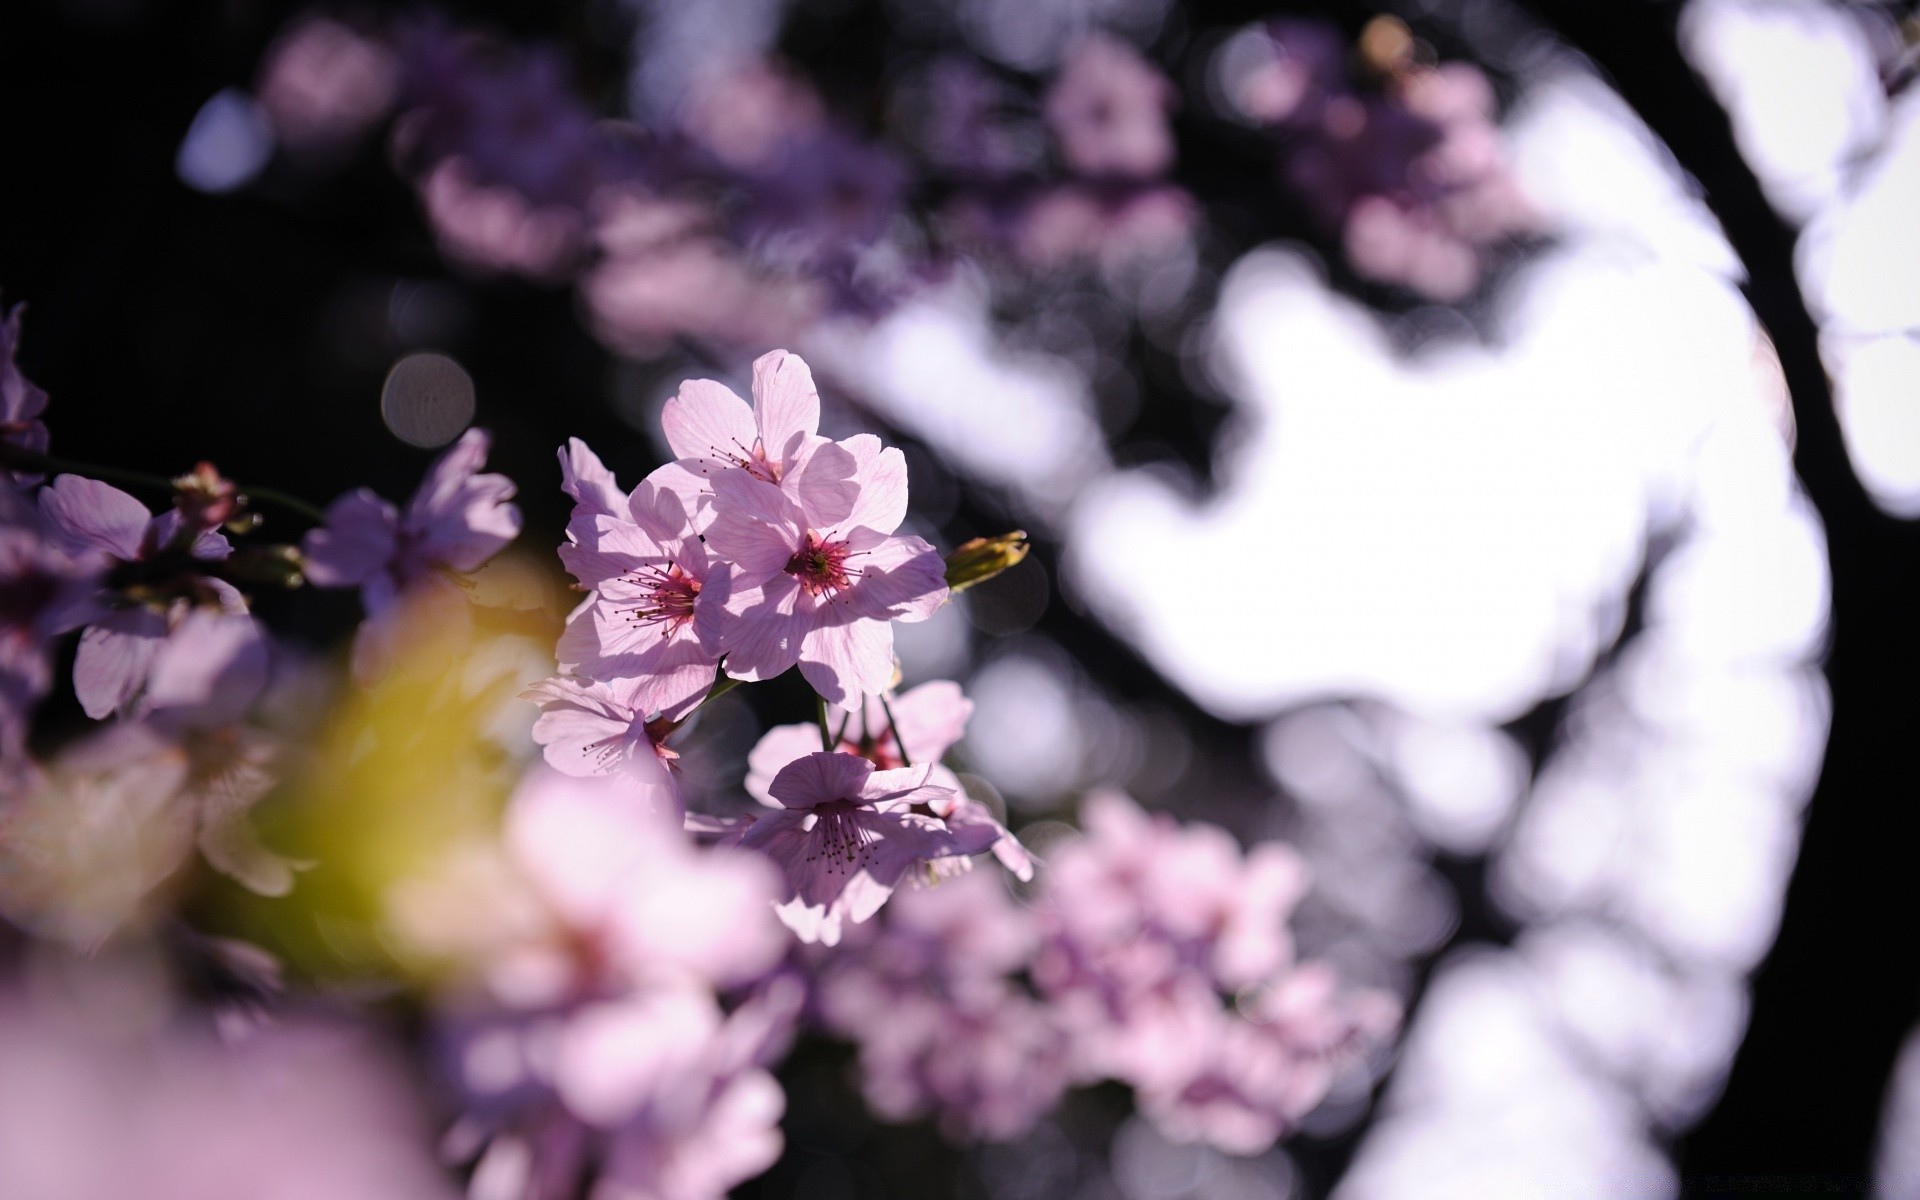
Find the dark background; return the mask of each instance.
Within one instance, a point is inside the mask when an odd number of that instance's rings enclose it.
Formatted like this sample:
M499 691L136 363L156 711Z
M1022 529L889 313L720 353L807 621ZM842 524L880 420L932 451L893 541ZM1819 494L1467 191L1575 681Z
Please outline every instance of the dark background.
M618 412L653 367L619 364L583 330L568 290L450 273L377 138L338 173L317 179L272 167L257 185L227 198L199 195L176 180L172 160L197 109L221 87L244 85L293 4L14 0L0 10L0 282L6 302L28 302L22 369L48 391L55 454L172 475L208 458L234 479L269 484L320 503L359 483L398 499L410 490L430 457L390 436L377 411L382 376L409 344L395 335L385 309L396 282L442 282L444 303L414 341L454 354L478 383L478 423L496 432L493 467L520 481L530 545L557 543L564 514L552 449L570 435L585 437L625 480L652 466L655 450ZM1503 12L1507 31L1548 28L1591 59L1693 175L1748 269L1747 295L1776 344L1794 396L1799 473L1826 523L1833 578L1832 735L1776 947L1755 976L1751 1025L1719 1106L1673 1148L1691 1191L1713 1191L1729 1172L1822 1172L1839 1186L1866 1173L1888 1072L1899 1044L1920 1013L1920 826L1910 760L1920 720L1920 525L1883 516L1862 493L1845 458L1810 322L1791 274L1792 231L1773 214L1735 148L1724 116L1678 53L1675 3L1538 3ZM1179 181L1219 214L1211 252L1228 256L1277 236L1311 236L1302 214L1274 204L1269 170L1218 128L1182 115ZM1039 625L1119 696L1149 698L1182 717L1201 747L1257 787L1248 731L1206 717L1099 626L1054 602ZM1222 404L1194 395L1144 341L1134 348L1146 403L1114 449L1120 462L1173 455L1205 475ZM834 92L854 93L894 52L881 4L853 1L824 12L800 6L783 46ZM616 98L622 83L614 9L500 4L459 5L460 17L567 44L589 93ZM270 624L320 645L343 637L357 614L341 597L303 593L263 600ZM1462 893L1460 940L1505 942L1513 925L1486 903L1473 863L1440 863ZM1197 32L1273 14L1268 6L1217 4L1181 10L1156 51ZM883 1178L953 1160L924 1130L894 1138L874 1166ZM943 531L952 541L1008 526L994 499L944 479L962 498ZM1358 1134L1289 1143L1315 1191L1335 1179ZM1546 705L1517 729L1535 747L1550 743L1557 706ZM1472 56L1475 45L1434 23L1415 27L1451 55ZM1322 5L1319 11L1356 29L1374 10ZM763 1194L801 1170L792 1154ZM1095 1110L1116 1101L1097 1092L1078 1103ZM1036 549L1051 578L1054 546ZM1339 280L1377 304L1394 300ZM75 718L55 700L52 725ZM914 469L941 470L923 453Z

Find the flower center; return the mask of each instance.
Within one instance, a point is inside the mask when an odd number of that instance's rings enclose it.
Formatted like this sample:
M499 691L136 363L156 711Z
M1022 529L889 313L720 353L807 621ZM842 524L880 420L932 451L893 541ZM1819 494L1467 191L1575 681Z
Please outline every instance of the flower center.
M860 805L842 798L818 805L814 810L816 820L811 832L813 842L804 860L834 875L853 875L865 867L870 844L877 840L876 832L859 819L863 811Z
M714 455L746 470L756 478L769 483L778 484L782 477L782 465L769 459L763 442L757 438L750 449L735 438L729 448L715 446L709 447Z
M669 637L692 619L700 584L674 563L664 567L654 566L639 568L629 573L628 578L643 590L643 594L626 609L628 621L633 624L658 627L662 637Z
M793 554L785 568L786 572L796 577L804 590L811 596L831 595L849 586L859 572L848 572L847 563L851 548L843 541L827 541L814 531L808 531L804 545Z

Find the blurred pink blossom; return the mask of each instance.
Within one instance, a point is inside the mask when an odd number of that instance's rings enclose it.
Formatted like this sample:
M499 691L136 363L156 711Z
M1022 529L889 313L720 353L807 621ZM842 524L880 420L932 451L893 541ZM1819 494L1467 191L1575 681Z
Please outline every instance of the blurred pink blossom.
M16 993L0 1000L0 1147L0 1195L64 1200L330 1200L350 1196L416 1200L452 1200L457 1191L434 1161L422 1111L410 1085L391 1068L396 1054L359 1029L296 1020L252 1030L225 1045L198 1029L111 1024L84 1006L47 1004Z
M308 15L281 33L267 52L255 91L282 144L298 154L329 156L341 152L389 114L397 97L398 65L392 50L383 42L328 18Z
M1091 797L1082 808L1083 835L1054 849L1038 902L1045 939L1033 967L1034 982L1074 1032L1073 1059L1080 1078L1113 1077L1134 1085L1143 1111L1176 1140L1204 1140L1234 1154L1261 1152L1321 1101L1335 1078L1389 1031L1398 1015L1390 1000L1376 994L1339 992L1324 967L1296 965L1285 920L1307 886L1303 864L1289 848L1266 842L1243 854L1226 831L1207 825L1180 826L1164 815L1150 816L1122 795L1107 793ZM1235 1010L1222 996L1255 997Z
M934 1114L949 1137L1006 1140L1020 1136L1057 1103L1067 1084L1068 1034L1055 1012L1013 982L1038 945L1038 931L1030 914L1014 903L993 873L978 873L899 893L865 936L855 933L824 966L819 987L821 1012L829 1029L858 1043L862 1092L878 1115L897 1122Z
M376 676L397 649L392 643L402 635L406 607L401 598L446 589L446 573L475 571L517 535L522 521L518 508L509 502L516 488L504 475L480 473L491 441L486 431L470 429L434 462L403 511L363 487L339 497L328 507L326 525L309 532L303 542L306 580L320 587L358 587L367 616L353 648L355 673L362 680ZM435 607L458 619L466 618L464 601L456 595Z
M1091 34L1069 47L1061 73L1045 98L1045 115L1067 165L1080 174L1095 177L1114 176L1145 178L1161 175L1174 161L1175 145L1167 114L1178 98L1172 84L1130 45L1106 34Z

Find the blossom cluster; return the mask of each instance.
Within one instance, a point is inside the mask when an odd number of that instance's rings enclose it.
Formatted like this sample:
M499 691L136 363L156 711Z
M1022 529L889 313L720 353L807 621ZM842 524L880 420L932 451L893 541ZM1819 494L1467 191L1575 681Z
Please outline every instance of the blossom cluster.
M291 22L267 53L256 87L257 104L294 166L321 171L390 116L392 150L446 256L473 271L575 283L596 334L622 353L653 355L681 337L729 352L795 338L826 315L874 316L947 273L962 254L1032 273L1092 265L1107 273L1186 244L1198 212L1190 196L1166 179L1174 164L1174 84L1132 44L1094 31L1070 45L1057 68L1038 81L1011 82L974 58L948 54L905 73L884 98L887 126L870 134L837 113L790 63L752 57L698 74L668 115L607 122L575 91L562 57L550 47L518 48L438 19L409 18L384 26L358 26L312 14Z
M18 370L19 309L2 326L0 493L0 965L15 938L65 971L58 947L112 955L133 944L164 944L221 997L198 1023L165 982L117 985L150 998L137 1032L47 1028L46 1012L0 983L0 1045L25 1047L21 1080L0 1086L6 1111L71 1058L71 1099L21 1117L53 1143L83 1136L110 1106L134 1137L92 1164L101 1179L163 1195L201 1195L206 1163L176 1149L201 1138L249 1195L447 1195L457 1171L474 1197L716 1200L779 1160L787 1098L775 1073L799 1038L825 1035L857 1043L863 1095L889 1121L931 1117L953 1141L1019 1137L1079 1084L1118 1079L1168 1134L1249 1154L1274 1142L1386 1036L1392 1006L1295 960L1285 926L1305 873L1282 846L1241 851L1223 831L1150 817L1122 798L1098 798L1042 863L1009 828L990 791L952 767L973 709L958 682L900 683L893 623L926 621L962 589L1019 562L1024 535L972 540L945 557L910 528L906 458L873 435L821 436L821 400L807 363L780 349L752 362L750 402L715 380L687 380L661 414L671 458L628 490L578 438L559 449L559 480L573 507L557 555L580 599L551 636L552 675L513 686L536 710L500 743L501 808L409 851L322 843L387 863L371 888L393 982L417 984L423 1063L456 1116L432 1156L414 1134L411 1086L375 1065L283 983L267 950L199 933L180 895L197 887L195 859L278 904L301 905L304 873L340 867L272 849L253 812L293 771L323 795L371 761L406 762L410 778L441 770L430 728L449 709L500 722L472 692L470 662L490 613L475 575L520 535L515 483L485 469L489 435L469 429L441 454L404 504L353 488L324 508L229 480L208 463L174 479L90 469L47 456L46 399ZM338 712L393 694L409 698L385 724L296 715L330 674L269 630L254 609L260 589L306 586L357 593L362 614L340 675ZM706 703L794 670L814 698L813 720L772 726L745 757L737 798L683 780L679 747ZM36 717L74 634L72 695L91 726L61 743ZM0 1139L0 1191L36 1194L58 1164ZM101 474L172 495L158 513ZM271 540L284 508L311 522L298 541ZM311 1070L314 1087L289 1097L290 1072Z
M1485 74L1469 63L1423 64L1409 30L1393 17L1374 19L1353 46L1332 26L1310 20L1280 19L1242 31L1219 49L1215 66L1229 110L1241 119L1275 133L1282 179L1325 227L1339 234L1349 263L1361 275L1445 302L1460 300L1478 284L1489 250L1537 232L1538 219L1508 169L1497 126L1493 89Z

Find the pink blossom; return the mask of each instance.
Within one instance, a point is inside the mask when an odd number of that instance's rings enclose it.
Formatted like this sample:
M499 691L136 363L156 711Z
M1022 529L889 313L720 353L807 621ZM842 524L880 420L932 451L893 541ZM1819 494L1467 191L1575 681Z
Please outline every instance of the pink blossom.
M386 45L328 17L306 16L280 33L266 54L256 92L282 144L295 151L327 159L337 155L388 114L396 96L398 80L396 58Z
M1082 175L1146 178L1162 174L1173 162L1175 150L1167 113L1177 98L1172 84L1130 45L1110 36L1095 34L1082 39L1069 49L1062 72L1045 99L1045 115L1068 166Z
M868 760L847 754L815 753L789 764L774 777L768 791L785 807L760 817L739 841L742 846L765 852L785 873L790 898L776 907L781 920L804 941L837 945L845 922L859 923L874 915L913 867L939 858L978 853L993 840L976 829L954 830L937 817L912 810L950 799L950 790L928 785L931 766L878 772Z
M885 706L877 696L865 696L860 713L840 720L835 750L864 757L882 771L920 763L934 763L928 783L950 791L953 797L933 806L933 812L951 825L974 824L990 826L995 830L994 855L1023 881L1032 878L1032 860L1020 842L995 819L990 809L970 797L960 779L939 762L963 734L974 705L952 681L932 681L890 698ZM767 731L749 754L745 789L763 805L776 806L767 785L782 767L821 748L819 728L811 723L777 726ZM972 860L955 856L933 864L938 874L970 867Z
M862 464L846 446L818 436L820 401L808 366L796 355L775 349L753 362L752 408L722 384L709 379L687 380L662 412L663 427L672 452L690 468L715 478L739 473L774 486L800 509L804 520L815 525L851 524L855 504L871 485L855 477ZM905 475L901 464L898 502L904 518Z
M531 733L535 742L543 747L548 765L571 776L615 775L630 770L636 758L669 764L675 756L663 743L673 724L667 718L650 718L650 711L633 698L631 687L558 675L526 689L519 697L539 704L543 713L535 722Z
M698 848L680 831L677 815L655 787L636 786L635 778L584 781L536 767L509 802L503 838L510 880L525 888L545 920L488 921L478 930L482 971L499 1009L450 1022L467 1113L449 1139L455 1153L479 1155L474 1178L485 1193L558 1198L586 1194L586 1176L597 1175L591 1195L715 1200L777 1159L783 1096L763 1067L785 1045L800 1005L791 979L769 977L791 942L770 912L779 889L777 873L762 857L735 850ZM408 937L433 936L432 914L444 921L470 910L458 894L434 899L416 892L398 907ZM722 1012L715 990L752 988L730 1015ZM440 930L442 946L474 948L456 931ZM502 885L495 882L473 900L494 903Z
M721 1200L731 1188L769 1168L779 1158L784 1097L764 1064L785 1038L773 1027L790 1025L794 1003L762 993L725 1016L711 994L689 987L656 986L582 1006L559 1019L484 1020L457 1031L456 1056L469 1110L449 1136L447 1146L455 1155L479 1154L473 1177L476 1194L563 1200L584 1194L623 1200Z
M650 789L618 788L536 771L516 794L507 814L506 844L516 865L575 939L588 938L595 946L594 962L615 968L626 982L692 979L706 986L731 986L751 981L770 969L783 953L784 940L766 912L778 890L775 876L758 857L730 850L698 850L679 828L678 814L656 784Z
M1033 981L1074 1030L1073 1063L1082 1078L1112 1077L1133 1084L1146 1114L1172 1138L1205 1140L1232 1153L1256 1153L1269 1145L1323 1098L1337 1073L1351 1067L1393 1025L1392 1003L1370 992L1340 992L1325 967L1297 965L1284 921L1306 887L1304 869L1293 851L1272 842L1243 854L1226 832L1207 825L1178 826L1166 816L1149 816L1122 795L1091 797L1081 812L1086 834L1057 848L1039 900L1046 939L1033 965ZM1230 1009L1222 995L1239 998Z
M396 636L403 606L396 603L404 593L424 591L447 571L468 572L478 569L518 534L522 523L519 510L509 502L516 488L506 476L480 473L490 444L486 432L471 428L429 468L427 475L402 512L365 488L339 496L328 508L326 525L308 533L303 543L307 580L320 587L358 587L369 618L355 642L355 673L363 679L377 674Z
M720 638L728 675L749 680L769 679L797 663L809 684L829 702L852 710L861 695L876 695L890 685L893 673L891 620L924 621L947 597L944 560L922 538L892 534L905 517L907 485L904 457L868 434L838 444L856 464L854 505L834 525L821 524L787 493L742 469L715 475L714 519L707 532L708 545L733 567Z
M620 497L611 476L591 472L599 463L582 444L574 456L590 475L574 476L571 465L563 464L568 489L580 495L560 556L578 581L594 594L570 616L556 651L562 670L613 685L619 701L646 717L682 718L703 698L713 682L719 657L716 629L726 581L714 593L705 590L715 565L701 537L697 513L706 496L700 478L675 462L655 471L628 496Z
M118 978L105 991L122 1001L110 1010L97 1004L62 1004L56 1012L18 996L0 998L0 1149L0 1195L91 1200L139 1196L151 1200L332 1200L347 1196L413 1200L453 1200L457 1190L435 1162L425 1114L410 1086L392 1067L396 1051L360 1029L290 1017L222 1044L207 1031L159 1025L157 1012L128 1012L125 998L147 996L151 981Z
M1020 1135L1057 1102L1067 1083L1067 1033L1056 1014L1017 984L1013 977L1027 966L1039 939L1031 913L1015 904L992 874L975 874L902 893L887 907L885 920L865 926L869 936L852 935L826 965L819 987L820 1010L829 1028L859 1044L861 1088L870 1106L888 1120L907 1120L932 1114L951 1137L1005 1139Z

